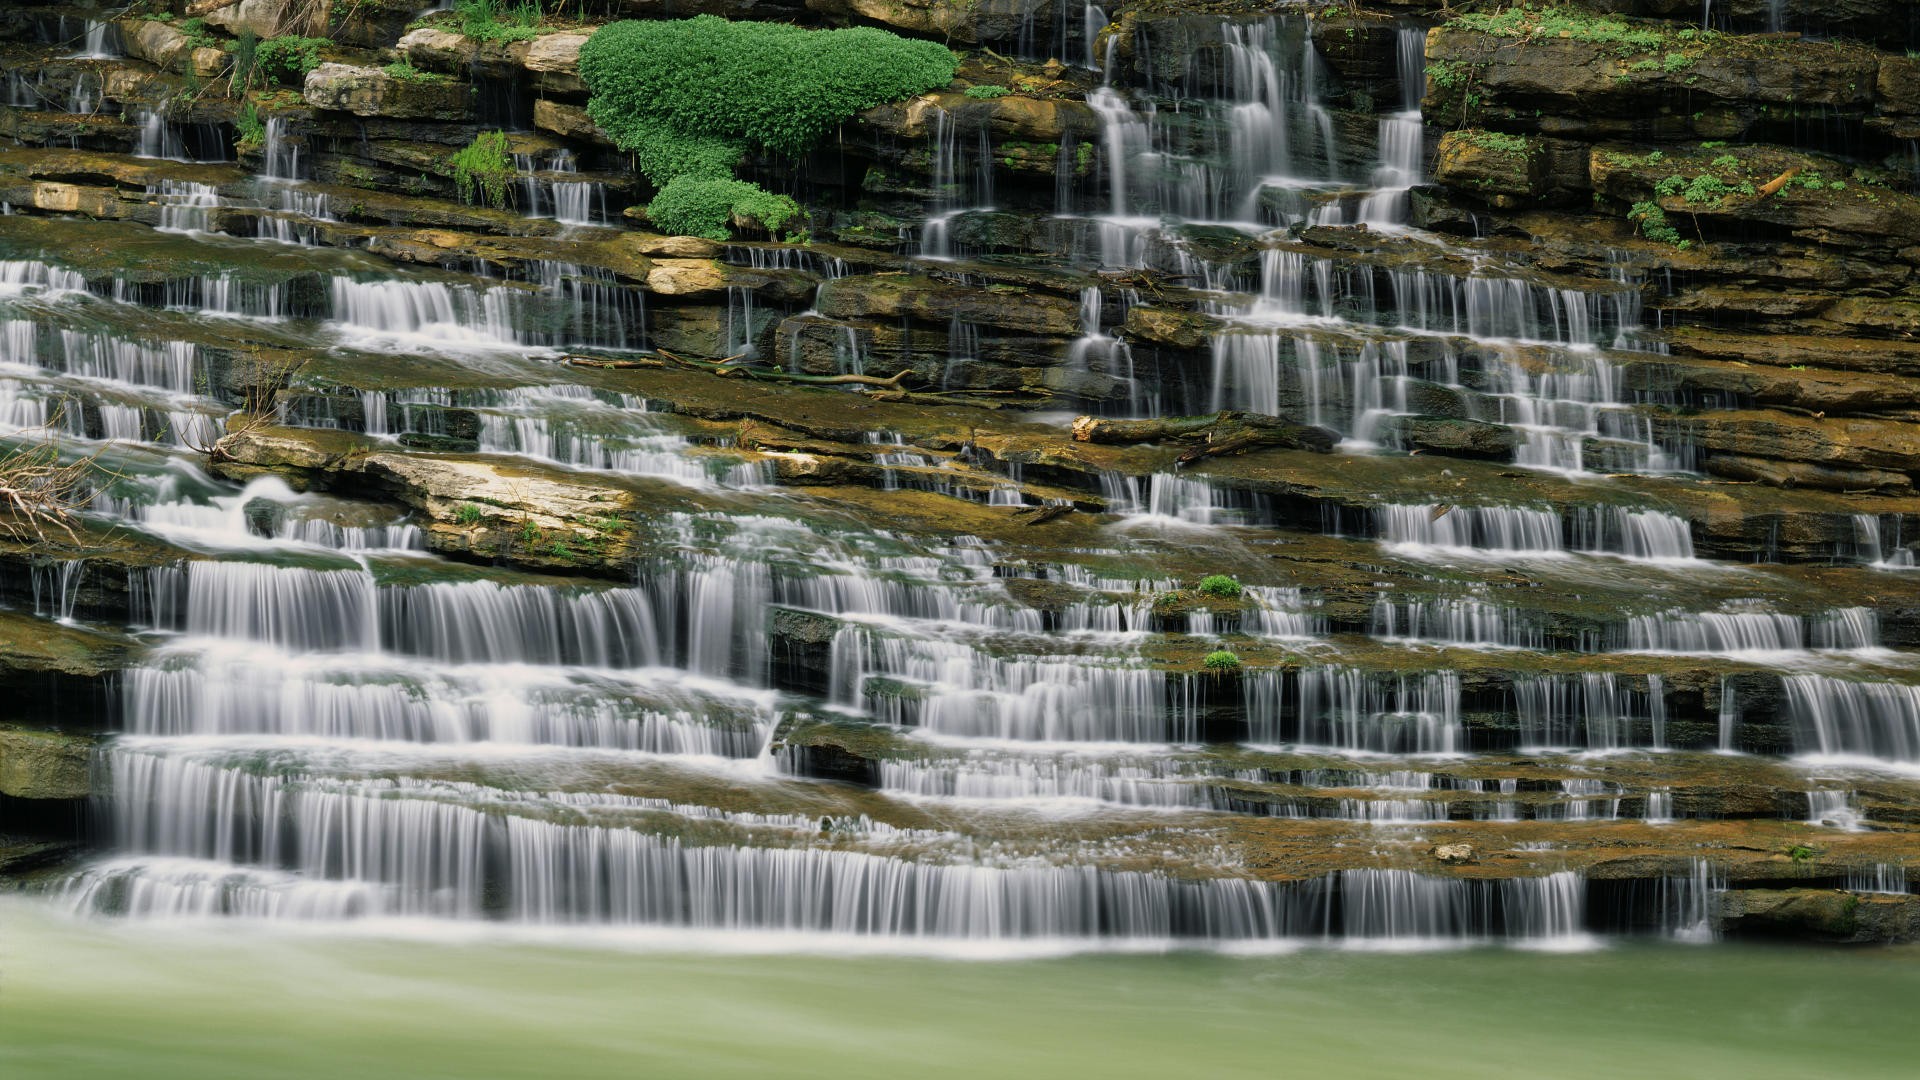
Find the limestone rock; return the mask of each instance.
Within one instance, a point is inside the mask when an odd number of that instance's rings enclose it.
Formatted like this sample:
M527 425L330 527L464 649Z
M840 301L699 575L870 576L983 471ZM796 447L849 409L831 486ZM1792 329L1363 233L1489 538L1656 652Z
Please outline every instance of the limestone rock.
M260 40L305 29L295 24L303 20L300 9L308 6L300 0L214 0L214 3L196 3L189 6L189 13L203 17L207 25L221 29L238 38L242 31L251 30Z
M81 799L92 795L91 760L94 740L88 736L12 727L0 727L0 794L23 799Z
M536 89L552 93L585 93L588 89L579 74L579 53L590 34L567 33L540 36L529 43L522 62L523 66L535 75Z
M807 0L806 6L813 11L845 19L851 17L864 22L878 23L914 36L929 37L970 44L1016 41L1024 27L1037 20L1044 24L1053 18L1052 5L1062 0L983 0Z
M128 55L148 62L164 70L172 68L190 46L186 35L167 23L149 20L123 25L123 35Z
M1471 845L1464 843L1438 844L1429 850L1429 854L1442 863L1453 865L1465 864L1474 861L1474 851Z
M461 34L430 27L423 27L410 31L401 38L396 47L412 65L424 70L463 75L472 64L479 49L479 43Z
M819 311L829 317L911 318L944 324L955 318L980 325L1069 337L1079 334L1079 306L1062 297L1028 291L1001 294L984 288L951 285L930 278L896 274L850 276L826 283L820 290Z
M1433 173L1437 182L1502 207L1518 206L1544 191L1543 156L1535 145L1523 138L1478 130L1460 130L1446 133L1440 143Z
M534 101L533 118L535 128L568 138L610 146L614 143L589 117L584 106L563 103L542 98Z
M711 259L669 259L656 259L645 277L649 291L672 296L693 296L718 293L728 286L730 279L729 272L723 264Z
M470 89L464 84L446 80L397 79L380 69L326 62L308 74L303 87L303 99L314 108L348 112L355 116L455 121L467 118Z

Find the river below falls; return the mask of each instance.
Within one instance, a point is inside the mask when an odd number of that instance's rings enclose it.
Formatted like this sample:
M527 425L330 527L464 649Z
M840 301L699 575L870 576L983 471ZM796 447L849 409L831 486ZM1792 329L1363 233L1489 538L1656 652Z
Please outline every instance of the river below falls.
M0 1070L10 1077L605 1076L1160 1076L1185 1068L1213 1077L1332 1076L1779 1077L1912 1075L1911 1001L1920 984L1920 953L1908 948L1848 953L1790 947L1628 944L1572 955L1484 949L1412 954L1305 949L1281 955L1111 954L991 960L743 951L687 952L686 938L553 944L477 931L475 937L290 932L281 926L75 921L27 898L0 900L0 982L5 998Z

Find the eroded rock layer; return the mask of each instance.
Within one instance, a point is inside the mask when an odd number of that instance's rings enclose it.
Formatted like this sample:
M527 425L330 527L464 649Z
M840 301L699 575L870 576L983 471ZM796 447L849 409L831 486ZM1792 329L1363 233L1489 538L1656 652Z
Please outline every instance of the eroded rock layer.
M18 4L1 13L0 391L13 461L92 458L77 517L51 529L23 519L0 551L0 676L19 704L0 726L0 869L84 912L350 919L378 915L951 937L1226 940L1327 937L1578 941L1591 934L1786 934L1831 941L1911 940L1920 930L1907 867L1920 862L1920 425L1920 38L1907 3L1655 5L1470 10L1138 2L584 4L513 29L394 5L145 2L123 12ZM742 219L728 241L661 234L646 213L656 191L589 118L579 50L606 21L694 15L887 28L957 50L953 85L856 115L806 157L750 156L740 175L800 203L805 242L778 242ZM499 130L513 167L496 198L477 197L454 155ZM312 55L253 83L233 78L243 50L295 35Z

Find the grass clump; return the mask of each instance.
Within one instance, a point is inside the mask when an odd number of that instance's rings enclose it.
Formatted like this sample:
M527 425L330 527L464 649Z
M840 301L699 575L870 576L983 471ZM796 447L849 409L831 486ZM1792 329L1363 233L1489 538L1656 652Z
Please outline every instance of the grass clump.
M298 82L321 64L320 50L332 46L330 39L292 35L281 35L260 40L255 48L254 69L270 81L292 84Z
M706 14L687 20L618 22L599 29L581 49L580 72L591 91L588 114L623 149L634 154L637 166L661 192L647 212L664 229L690 228L722 240L728 219L758 222L772 230L799 216L791 201L735 179L732 173L752 148L793 157L808 152L829 130L862 110L948 84L956 68L953 53L937 43L910 40L873 28L811 30L782 24L733 22Z
M1207 654L1202 661L1203 667L1207 670L1215 673L1236 670L1241 666L1241 661L1235 653L1227 650L1217 650Z
M455 514L455 523L464 527L470 527L477 524L482 520L483 512L478 505L471 503L465 503L458 508Z
M237 136L237 149L244 151L252 151L264 146L266 135L265 124L253 102L248 101L243 103L235 118L235 128Z
M986 84L968 87L964 92L965 96L972 99L989 100L1007 96L1013 92L1006 86Z
M462 200L471 204L484 204L504 209L515 172L506 135L500 131L480 133L469 145L456 152L451 159L456 187Z
M1198 584L1197 590L1204 595L1225 599L1236 599L1241 596L1243 588L1236 580L1229 576L1216 574L1204 577Z
M454 7L459 20L461 33L478 41L505 41L530 40L538 35L537 27L542 17L539 3L535 0L524 0L509 9L499 0L460 0Z

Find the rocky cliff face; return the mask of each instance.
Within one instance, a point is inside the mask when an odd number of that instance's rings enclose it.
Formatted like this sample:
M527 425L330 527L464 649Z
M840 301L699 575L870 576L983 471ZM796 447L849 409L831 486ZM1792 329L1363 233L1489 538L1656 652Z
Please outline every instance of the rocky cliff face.
M1065 796L1138 809L1142 781L1198 820L1163 860L1160 826L1118 814L1101 868L1209 876L1212 844L1246 877L1284 882L1387 864L1474 878L1574 869L1595 882L1691 878L1697 857L1752 895L1725 901L1728 927L1839 938L1912 936L1907 902L1877 899L1869 920L1799 895L1913 862L1920 707L1914 541L1920 540L1920 60L1912 3L1689 5L1610 3L1460 13L1414 2L1347 11L1232 3L1026 1L592 4L503 39L395 6L149 1L119 14L25 5L4 11L0 248L24 309L8 311L10 363L43 370L12 391L18 425L59 412L67 437L149 446L75 540L5 552L17 637L64 617L61 632L4 662L81 744L122 723L165 660L138 630L187 627L153 597L252 538L399 528L436 568L375 567L382 604L439 575L590 596L645 584L677 666L804 700L758 727L785 776L853 782L828 808L920 829L893 795ZM963 58L953 86L860 113L804 160L751 159L741 174L801 201L809 243L659 236L644 213L653 190L588 117L578 51L601 21L691 14L878 27L948 42ZM0 737L0 791L56 834L92 781L39 729ZM318 37L310 68L242 91L227 80L241 35ZM514 171L498 206L463 201L452 155L493 130L506 132ZM893 599L831 602L799 585L820 556ZM1048 744L1178 743L1182 749L1072 765ZM171 343L184 367L147 359L84 361L90 340ZM948 605L887 592L901 575L992 594ZM1842 780L1795 762L1813 753L1874 763ZM755 542L783 515L832 540ZM1030 824L992 819L978 833L1043 849ZM1423 842L1379 841L1380 821L1421 821ZM205 465L214 478L168 478L166 455ZM1434 839L1467 843L1466 862L1429 856ZM1195 589L1209 574L1234 578L1230 596ZM720 619L710 589L747 598Z

